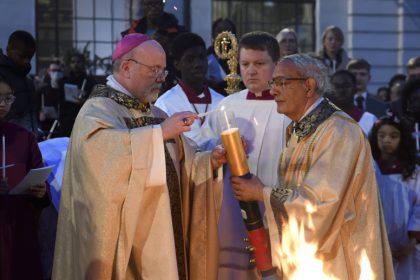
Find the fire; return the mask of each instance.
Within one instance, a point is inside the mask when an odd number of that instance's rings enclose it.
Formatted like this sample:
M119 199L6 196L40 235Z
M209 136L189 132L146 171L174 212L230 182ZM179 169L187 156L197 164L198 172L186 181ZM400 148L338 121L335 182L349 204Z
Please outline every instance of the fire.
M367 251L363 250L360 262L361 268L360 280L368 280L375 279L375 276L371 268L370 262L366 252Z
M289 214L288 223L283 225L282 236L282 241L280 247L277 251L282 268L283 271L284 279L292 280L311 279L340 279L324 270L324 265L322 260L317 258L318 244L315 242L307 242L305 235L305 225L297 221L296 217ZM361 270L360 280L366 280L375 279L374 275L371 268L370 262L365 250L363 250L359 262ZM316 208L312 205L308 204L306 206L306 211L308 215L307 226L310 230L314 228L313 222L310 215L315 212Z

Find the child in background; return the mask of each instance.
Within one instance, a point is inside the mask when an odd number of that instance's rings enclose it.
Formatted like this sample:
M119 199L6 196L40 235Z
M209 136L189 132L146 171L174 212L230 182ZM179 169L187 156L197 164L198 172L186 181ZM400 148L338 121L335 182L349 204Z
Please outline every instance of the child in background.
M409 132L396 116L387 116L379 119L374 126L369 137L373 156L377 164L376 173L379 190L381 198L389 241L393 256L396 279L413 280L418 278L420 274L420 268L419 264L420 256L420 178L419 169L416 165L416 162L414 141Z
M23 179L30 169L43 167L42 157L37 144L35 136L32 132L5 119L15 99L11 86L7 81L0 78L0 134L3 149L0 149L1 161L5 160L4 165L9 167L5 169L5 173L1 174L2 182L0 189L0 280L24 279L39 280L43 279L39 244L37 236L39 216L42 210L51 203L47 183L35 184L29 188L28 193L13 195L8 193ZM7 181L2 179L7 177Z

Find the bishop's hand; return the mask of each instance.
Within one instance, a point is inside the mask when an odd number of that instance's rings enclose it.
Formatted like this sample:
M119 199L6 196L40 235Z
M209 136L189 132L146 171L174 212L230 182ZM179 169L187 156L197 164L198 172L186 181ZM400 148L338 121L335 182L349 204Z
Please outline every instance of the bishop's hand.
M172 139L180 135L181 133L191 131L191 126L198 117L196 113L190 112L179 112L174 114L161 123L162 135L164 140Z

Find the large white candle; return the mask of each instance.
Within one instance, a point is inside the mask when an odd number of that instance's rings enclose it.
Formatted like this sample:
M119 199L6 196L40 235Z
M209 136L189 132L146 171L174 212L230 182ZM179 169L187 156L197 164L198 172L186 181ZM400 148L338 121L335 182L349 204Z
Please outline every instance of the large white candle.
M5 179L6 177L5 170L6 172L6 159L5 142L5 136L3 133L2 140L2 178Z

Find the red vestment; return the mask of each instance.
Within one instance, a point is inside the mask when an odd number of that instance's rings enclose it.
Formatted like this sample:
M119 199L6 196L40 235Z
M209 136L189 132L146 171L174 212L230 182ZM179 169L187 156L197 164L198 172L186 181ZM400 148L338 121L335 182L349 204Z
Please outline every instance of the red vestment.
M45 196L40 199L27 195L0 195L0 279L4 280L13 279L42 279L41 262L38 241L37 229L39 216L42 209L50 203L48 191ZM27 130L17 125L2 121L0 121L0 138L5 134L6 160L6 165L14 164L14 166L7 168L6 173L8 180L9 189L14 188L25 176L31 168L38 168L43 166L42 157L37 144L35 136ZM2 159L2 149L0 149L0 154Z

